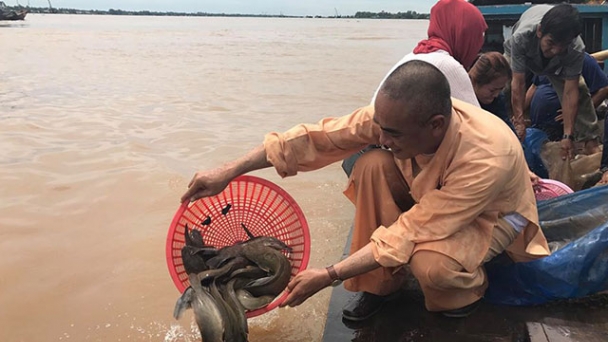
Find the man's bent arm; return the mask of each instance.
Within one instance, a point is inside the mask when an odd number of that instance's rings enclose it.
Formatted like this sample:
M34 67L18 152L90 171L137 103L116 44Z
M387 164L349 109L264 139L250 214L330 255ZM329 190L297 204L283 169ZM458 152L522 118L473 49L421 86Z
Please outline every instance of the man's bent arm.
M525 96L525 73L513 73L513 77L511 85L511 100L514 120L519 120L523 121L523 112Z
M373 270L380 267L380 264L375 259L372 248L372 242L371 242L345 259L334 265L336 272L340 277L342 279L348 279L353 277Z
M233 179L243 174L253 171L266 168L272 166L267 160L267 156L264 145L260 145L250 151L243 156L231 162L224 164L221 168L226 170L227 176Z
M528 89L526 93L525 98L523 110L529 109L533 98L536 91L537 86L534 84L532 84Z
M578 83L579 85L579 79L577 78L565 80L564 89L562 108L563 118L563 131L565 135L572 135L574 132L574 125L578 112L579 90Z

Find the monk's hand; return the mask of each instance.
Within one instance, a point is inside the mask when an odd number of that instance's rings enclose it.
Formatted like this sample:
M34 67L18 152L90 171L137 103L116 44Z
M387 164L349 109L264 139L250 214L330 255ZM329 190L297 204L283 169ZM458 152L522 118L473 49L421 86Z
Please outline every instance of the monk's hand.
M574 150L574 145L572 140L568 138L565 138L561 140L560 144L561 150L560 152L562 160L571 159L573 158Z
M232 179L226 176L225 170L219 168L214 170L204 171L200 171L195 174L188 186L188 190L182 195L181 200L182 203L186 201L195 201L201 198L215 195L221 192L228 184Z
M294 307L300 305L311 296L317 293L317 292L330 285L332 281L326 269L308 269L310 270L305 270L297 274L294 278L287 286L286 290L289 294L283 303L279 304L281 308L287 306Z

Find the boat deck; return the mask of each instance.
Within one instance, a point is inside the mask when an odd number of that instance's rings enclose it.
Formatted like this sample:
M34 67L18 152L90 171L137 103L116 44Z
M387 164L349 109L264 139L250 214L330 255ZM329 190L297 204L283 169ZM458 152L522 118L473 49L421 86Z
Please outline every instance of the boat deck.
M583 303L576 304L568 303L556 304L534 307L519 307L497 306L483 303L476 312L466 318L457 319L444 317L439 314L425 311L422 293L413 286L409 289L405 289L395 301L386 304L378 314L364 322L354 323L342 319L342 308L352 295L341 286L333 289L330 301L326 325L323 337L324 342L355 341L359 342L370 341L448 342L526 342L608 342L608 295L603 295ZM348 255L349 237L343 256Z

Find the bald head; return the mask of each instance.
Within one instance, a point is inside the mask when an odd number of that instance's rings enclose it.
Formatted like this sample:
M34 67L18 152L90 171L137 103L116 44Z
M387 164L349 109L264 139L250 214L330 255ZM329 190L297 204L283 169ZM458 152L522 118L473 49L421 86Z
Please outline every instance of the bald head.
M414 115L416 120L421 123L425 122L431 117L438 114L448 117L451 113L451 107L450 89L448 81L441 71L429 63L417 60L412 60L401 65L390 74L383 84L379 92L392 100L401 102L407 105L409 115Z

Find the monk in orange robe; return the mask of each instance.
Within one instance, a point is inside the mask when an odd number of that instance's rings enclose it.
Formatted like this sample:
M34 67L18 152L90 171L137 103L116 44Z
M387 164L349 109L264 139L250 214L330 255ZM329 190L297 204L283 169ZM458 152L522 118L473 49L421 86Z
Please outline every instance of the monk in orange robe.
M346 289L360 294L351 307L344 310L344 318L362 321L377 312L390 295L400 289L406 277L406 264L420 283L428 311L442 311L446 316L461 317L471 314L488 286L483 264L505 250L516 261L530 260L549 255L549 249L539 226L535 199L522 149L517 138L501 120L479 108L451 98L447 78L435 67L423 61L410 61L397 68L383 83L373 106L364 107L347 116L325 119L314 125L299 125L283 133L269 133L263 144L243 157L214 170L196 173L181 201L191 200L219 193L234 177L258 169L273 166L282 177L293 176L298 172L318 169L344 158L370 144L385 145L388 150L378 149L364 154L353 169L345 194L354 204L356 209L351 256L324 269L308 269L298 274L288 285L289 296L281 306L297 306L321 289L344 280Z

